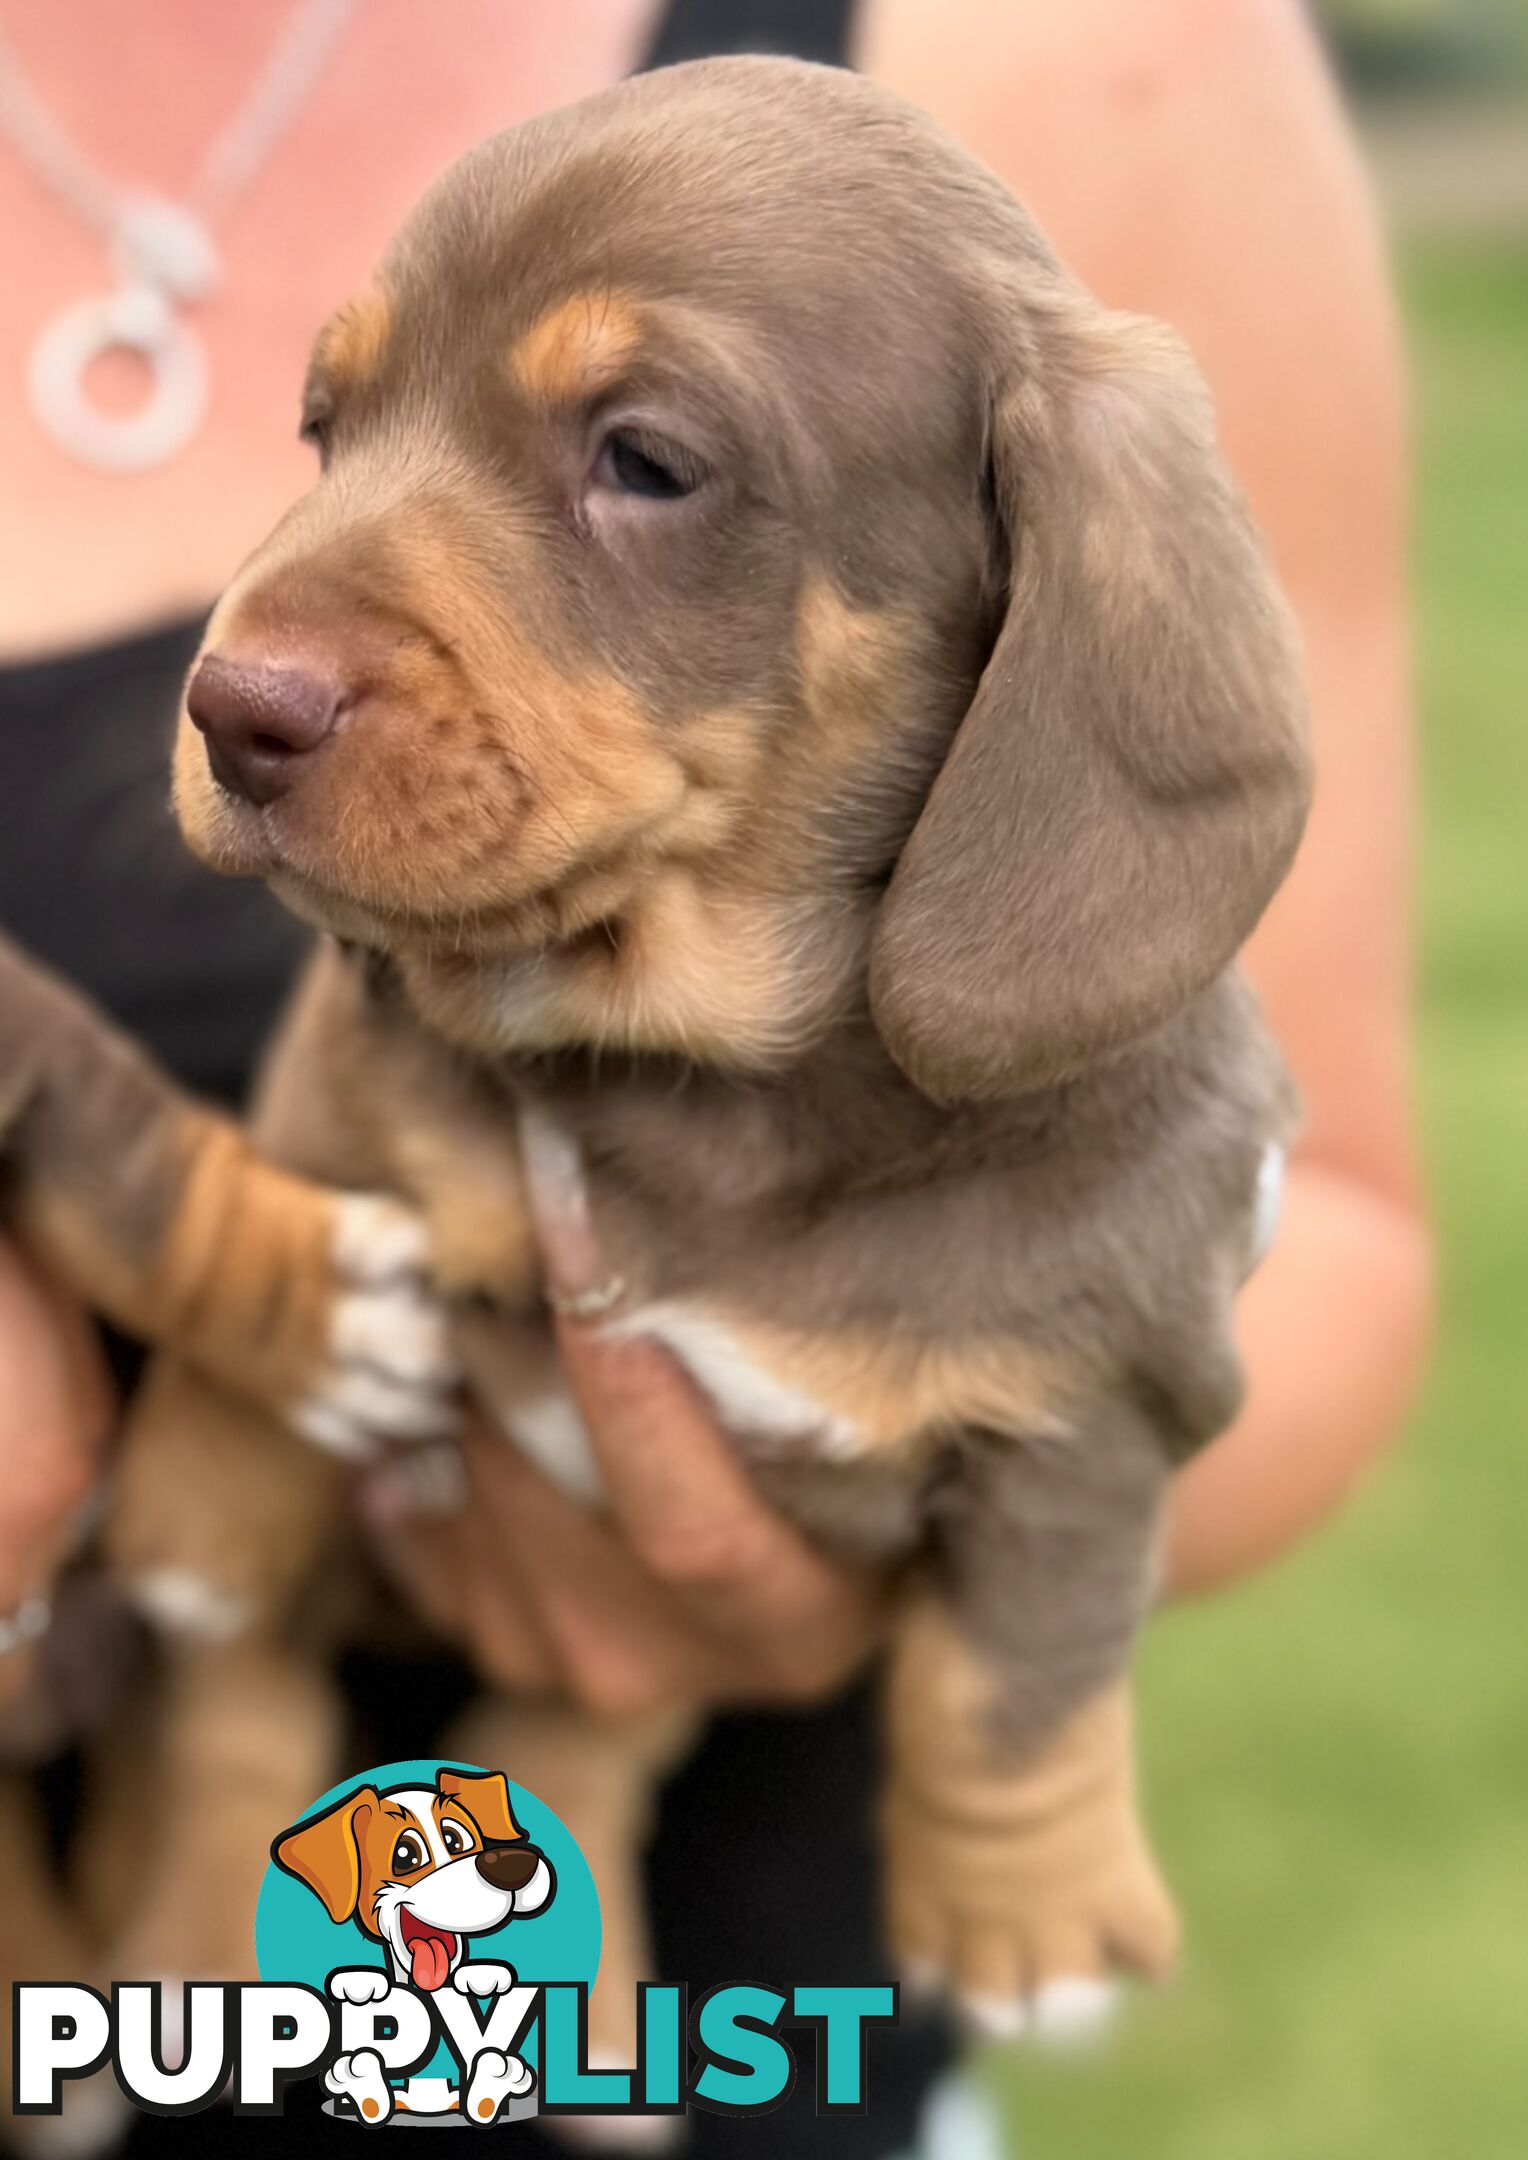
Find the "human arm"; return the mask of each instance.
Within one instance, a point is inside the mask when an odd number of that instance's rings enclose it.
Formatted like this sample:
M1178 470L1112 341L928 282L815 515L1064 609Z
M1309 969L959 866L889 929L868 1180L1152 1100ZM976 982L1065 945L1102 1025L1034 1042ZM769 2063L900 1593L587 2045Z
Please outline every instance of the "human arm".
M1250 1385L1244 1415L1178 1482L1169 1537L1168 1587L1179 1593L1208 1589L1271 1559L1327 1517L1398 1431L1424 1355L1431 1310L1431 1247L1415 1154L1409 1087L1412 750L1406 619L1405 389L1381 238L1353 140L1305 13L1290 0L1082 0L1075 8L962 6L935 14L913 0L875 0L863 19L861 63L930 110L1025 197L1066 260L1109 303L1169 320L1188 340L1215 396L1225 449L1266 535L1305 641L1317 766L1316 806L1298 862L1245 957L1304 1095L1306 1119L1274 1251L1245 1294L1240 1323Z

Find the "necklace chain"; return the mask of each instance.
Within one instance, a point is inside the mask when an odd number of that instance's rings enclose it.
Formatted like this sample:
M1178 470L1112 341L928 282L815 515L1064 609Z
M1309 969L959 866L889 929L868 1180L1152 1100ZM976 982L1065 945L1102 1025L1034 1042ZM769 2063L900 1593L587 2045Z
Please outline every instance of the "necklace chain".
M222 218L245 191L302 108L355 4L355 0L302 0L290 15L245 100L207 150L201 166L180 201L205 224ZM68 136L19 69L11 42L0 29L0 129L24 163L69 208L108 237L115 233L123 202L133 192L116 183Z
M356 0L298 0L245 98L209 146L187 190L178 198L116 182L66 132L20 70L11 43L0 30L0 133L31 172L62 204L109 242L119 275L118 291L74 305L45 327L32 354L28 385L34 411L45 429L71 454L102 469L136 470L165 461L197 431L207 403L207 365L200 343L173 310L212 291L220 268L210 232L249 187L307 101ZM93 360L115 345L138 351L153 375L153 392L143 412L120 420L97 412L85 395L84 377Z

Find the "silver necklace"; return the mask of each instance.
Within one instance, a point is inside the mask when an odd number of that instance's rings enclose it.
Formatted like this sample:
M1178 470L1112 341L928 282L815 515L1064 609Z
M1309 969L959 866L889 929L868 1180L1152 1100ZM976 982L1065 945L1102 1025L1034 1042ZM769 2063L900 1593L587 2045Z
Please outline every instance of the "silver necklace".
M245 101L210 147L183 199L116 183L67 137L19 70L8 42L0 33L0 133L56 198L104 237L116 276L116 289L69 305L43 328L33 347L27 372L33 415L57 444L80 462L104 471L133 472L166 463L197 433L207 410L210 384L205 345L177 311L214 293L222 273L212 229L249 186L307 99L355 0L299 0ZM101 412L86 395L85 378L94 360L116 347L141 355L152 380L142 408L122 417Z

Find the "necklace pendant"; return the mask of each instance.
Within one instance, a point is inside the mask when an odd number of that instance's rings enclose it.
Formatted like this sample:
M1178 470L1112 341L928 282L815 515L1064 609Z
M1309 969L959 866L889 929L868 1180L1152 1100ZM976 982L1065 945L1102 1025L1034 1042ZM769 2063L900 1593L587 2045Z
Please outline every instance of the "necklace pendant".
M132 282L112 293L73 304L47 324L32 349L28 375L29 397L36 418L53 440L75 459L100 471L126 473L150 469L168 461L194 436L208 409L209 375L204 348L198 335L176 316L170 294L157 282ZM124 415L105 414L88 397L85 378L96 359L118 347L138 354L152 376L148 398L138 410Z
M221 266L215 244L205 224L188 208L168 198L142 191L124 196L118 209L112 238L114 260L125 285L154 285L184 303L208 298L220 282Z

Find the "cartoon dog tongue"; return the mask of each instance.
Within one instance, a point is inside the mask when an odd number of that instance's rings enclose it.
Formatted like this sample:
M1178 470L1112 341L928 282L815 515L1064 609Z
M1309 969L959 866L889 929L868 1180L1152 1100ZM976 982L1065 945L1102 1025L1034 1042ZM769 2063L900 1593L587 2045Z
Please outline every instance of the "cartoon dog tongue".
M421 1929L418 1933L410 1931L407 1946L410 1958L412 1983L416 1989L427 1992L434 1991L444 1984L448 1976L453 1939L438 1931Z

